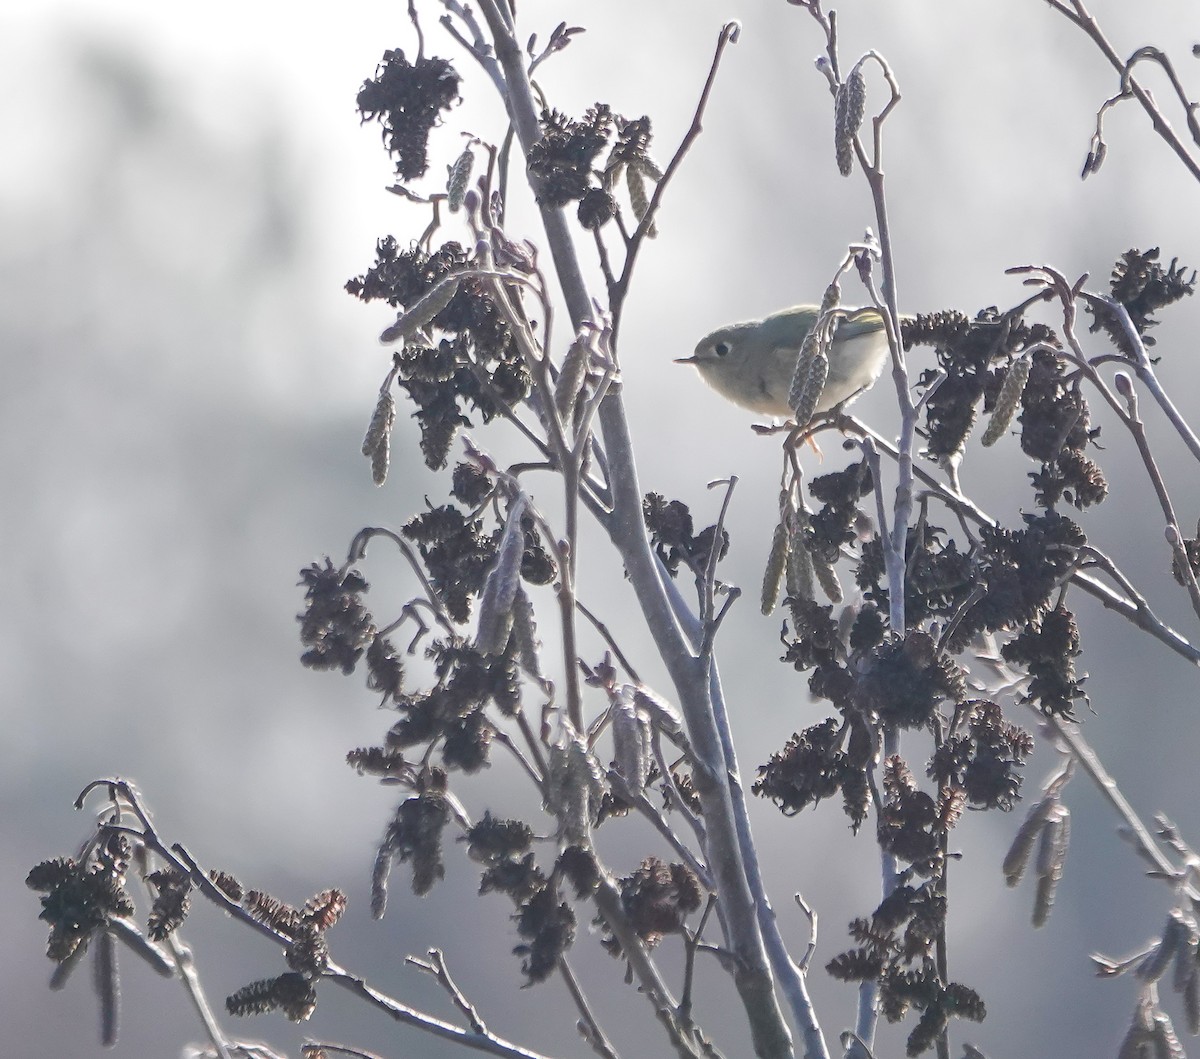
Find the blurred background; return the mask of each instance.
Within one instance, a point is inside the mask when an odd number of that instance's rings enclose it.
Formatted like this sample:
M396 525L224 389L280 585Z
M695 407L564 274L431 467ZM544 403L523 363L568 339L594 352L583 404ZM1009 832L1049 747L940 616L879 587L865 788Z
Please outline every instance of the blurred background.
M396 795L345 767L346 750L379 740L388 723L359 679L307 672L298 663L299 568L330 553L337 561L360 526L400 524L448 487L421 465L402 403L389 482L377 490L358 448L390 356L375 340L392 312L353 301L341 287L371 264L377 237L417 238L428 216L383 190L393 177L375 126L359 128L353 97L386 48L416 49L404 3L366 0L350 6L218 0L185 10L144 0L10 0L0 11L0 343L5 371L0 386L0 548L11 568L0 612L5 711L0 867L13 895L1 914L0 1052L35 1059L97 1055L97 1015L85 970L53 994L37 897L21 881L36 861L73 852L92 824L70 804L89 779L119 774L138 783L165 837L292 903L335 884L350 894L350 909L331 935L335 957L405 1003L454 1019L443 994L400 958L438 945L494 1032L552 1055L585 1056L568 999L557 983L523 991L506 897L475 898L476 874L449 848L446 883L418 901L399 870L387 919L369 919L369 867ZM742 40L727 53L699 139L664 202L657 239L643 250L622 336L623 381L644 487L689 502L699 526L716 519L721 494L705 483L737 474L724 578L748 590L723 630L721 661L746 776L794 731L821 719L802 678L780 664L779 618L761 618L754 603L773 526L779 443L752 435L747 417L671 362L716 325L819 297L846 246L874 222L864 181L836 174L827 87L811 64L824 45L808 15L780 0L668 3L522 1L520 23L543 40L562 17L588 30L539 71L551 104L574 115L601 98L626 116L651 115L661 165L687 130L722 21L740 18ZM858 0L839 10L843 65L873 47L890 61L905 96L886 126L885 165L903 309L1007 307L1023 295L1008 266L1048 262L1100 289L1122 251L1161 244L1164 258L1200 263L1200 191L1132 105L1108 116L1109 158L1098 175L1079 182L1097 107L1118 85L1096 48L1043 2ZM993 1057L1115 1054L1133 1008L1135 984L1094 979L1088 952L1128 953L1160 930L1171 898L1113 833L1118 821L1081 778L1068 792L1075 823L1066 876L1048 926L1030 928L1031 889L1005 890L999 864L1021 813L964 818L955 835L965 859L952 867L952 976L984 994L989 1019L954 1031ZM1197 842L1195 669L1099 609L1079 602L1092 707L1083 728L1143 817L1165 810ZM802 953L808 932L790 897L799 890L821 915L812 986L829 1040L853 1020L854 994L819 969L847 944L845 924L878 902L875 845L830 804L789 821L756 803L756 824L784 931ZM1184 595L1172 584L1156 504L1122 437L1094 405L1113 495L1079 521L1137 580L1161 616L1195 638ZM463 1054L326 988L312 1022L298 1028L270 1015L226 1028L296 1055L303 1039L339 1040L389 1056ZM175 1056L201 1033L181 987L124 958L121 1056ZM1150 42L1166 49L1194 86L1200 19L1191 0L1138 5L1096 0L1095 13L1123 56ZM284 969L273 949L201 906L186 932L214 1005L243 983ZM437 23L438 4L423 13L427 52L452 58L465 78L463 102L434 136L428 190L435 190L465 131L497 138L502 114L490 85ZM581 926L575 961L624 1054L665 1054L653 1018ZM645 679L667 691L626 585L595 533L585 538L580 595L615 631ZM1011 442L968 455L963 482L1007 525L1032 505L1027 462ZM1183 303L1158 328L1161 377L1196 422L1196 305ZM744 1054L743 1017L720 976L704 973L696 1009L728 1056ZM1196 469L1153 415L1149 427L1186 530L1200 514ZM467 787L473 810L528 811L529 794L499 764ZM382 547L365 568L380 613L412 590ZM658 846L601 833L615 869L629 871ZM856 407L885 432L896 426L885 382ZM522 448L500 427L472 430L474 441L509 459ZM509 234L541 240L532 210L515 202ZM1026 772L1029 798L1056 761L1044 751ZM877 1055L901 1054L903 1034L885 1029ZM667 943L663 960L677 984L679 962ZM826 470L846 461L827 443Z

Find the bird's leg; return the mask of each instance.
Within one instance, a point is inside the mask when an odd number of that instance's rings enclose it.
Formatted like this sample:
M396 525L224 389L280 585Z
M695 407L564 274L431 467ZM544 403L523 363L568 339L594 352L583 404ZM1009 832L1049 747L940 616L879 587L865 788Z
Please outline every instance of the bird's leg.
M793 423L789 424L790 432L785 444L793 449L806 442L816 455L819 461L823 463L823 452L815 440L816 431L812 428L818 417L815 417L802 427Z

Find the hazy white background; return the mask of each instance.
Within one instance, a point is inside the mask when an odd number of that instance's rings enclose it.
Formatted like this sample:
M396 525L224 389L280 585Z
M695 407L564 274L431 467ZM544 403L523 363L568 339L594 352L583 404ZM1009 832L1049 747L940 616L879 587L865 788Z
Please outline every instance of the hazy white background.
M346 749L378 740L387 724L359 680L307 673L297 663L298 568L345 545L363 524L397 524L446 489L398 444L392 479L377 491L358 448L388 356L374 340L391 313L352 301L340 287L370 264L377 236L416 237L427 218L382 190L392 176L375 127L358 128L353 96L386 47L416 48L403 3L158 5L147 1L10 0L0 8L0 433L0 552L8 565L0 624L7 725L0 781L3 875L10 895L1 918L0 1052L35 1059L96 1055L96 1016L85 973L52 995L36 898L21 882L36 860L73 851L90 824L69 803L88 779L113 773L137 779L165 832L200 857L295 902L331 884L350 893L350 911L331 937L336 957L404 1001L450 1017L442 997L399 958L438 944L495 1031L554 1055L586 1055L558 985L522 991L506 898L474 899L474 875L451 849L447 883L418 903L397 876L390 916L378 926L367 915L369 864L395 798L341 763ZM746 418L669 361L715 325L817 297L847 243L872 222L864 182L836 175L826 86L811 65L822 45L808 16L781 1L523 3L523 30L545 36L561 18L589 29L540 73L552 103L573 114L601 98L626 115L651 114L662 163L685 131L723 19L742 19L742 41L728 52L700 138L666 201L658 240L644 251L623 334L624 385L645 487L687 500L702 525L718 508L706 481L737 473L728 578L749 590L725 629L724 674L748 773L794 730L821 719L800 678L779 664L778 623L753 607L777 488L777 445L751 435ZM1096 105L1117 88L1114 74L1081 35L1039 1L851 0L840 9L843 62L873 46L892 62L905 96L887 127L886 159L902 304L908 310L1009 304L1021 295L1006 266L1045 261L1102 285L1112 261L1131 245L1200 263L1198 190L1132 107L1109 117L1110 156L1100 175L1079 183ZM1069 796L1076 823L1067 877L1048 927L1029 929L1030 889L1004 890L998 864L1018 818L967 817L955 837L968 857L952 870L952 975L984 993L989 1020L954 1032L993 1056L1113 1054L1133 1006L1133 985L1090 978L1088 951L1127 952L1161 927L1169 898L1113 835L1114 819L1078 779ZM1136 643L1118 622L1081 605L1094 709L1085 727L1142 813L1165 809L1198 841L1194 671L1164 649ZM818 966L846 946L845 923L878 899L870 836L851 841L836 805L787 821L758 805L758 826L786 930L802 951L806 924L791 912L790 893L801 889L822 915ZM1170 583L1152 496L1138 479L1082 522L1143 580L1161 615L1190 629L1183 599ZM298 1030L271 1016L233 1027L296 1053L305 1036L339 1039L392 1056L462 1054L368 1012L330 988L311 1023ZM125 959L122 1056L171 1056L198 1033L181 989ZM1120 54L1150 42L1165 46L1194 85L1199 22L1193 2L1095 3ZM275 951L202 909L189 933L213 1000L283 967ZM432 4L424 19L428 51L452 57L466 77L465 100L435 137L432 180L460 148L459 129L497 136L499 111L490 87L437 24ZM593 954L582 929L577 961L626 1054L663 1054L648 1010L619 984L620 966ZM582 588L652 682L662 683L618 572L600 551L584 553ZM964 474L1009 525L1030 502L1026 463L1011 445L969 459ZM1195 305L1183 304L1160 330L1161 374L1196 421ZM742 1017L724 989L698 1009L731 1057L743 1046ZM1200 513L1195 471L1154 426L1186 525ZM853 1018L853 993L816 970L812 983L830 1039ZM381 549L367 569L382 613L408 589ZM508 779L498 768L475 783L476 803L512 808ZM1108 429L1102 462L1117 481L1130 446ZM883 427L892 422L885 384L859 406ZM518 206L510 234L540 238L531 211ZM474 431L480 443L515 454L503 431ZM656 847L611 851L624 871ZM1028 771L1029 795L1053 762L1043 756ZM886 1035L878 1054L900 1054L902 1037Z

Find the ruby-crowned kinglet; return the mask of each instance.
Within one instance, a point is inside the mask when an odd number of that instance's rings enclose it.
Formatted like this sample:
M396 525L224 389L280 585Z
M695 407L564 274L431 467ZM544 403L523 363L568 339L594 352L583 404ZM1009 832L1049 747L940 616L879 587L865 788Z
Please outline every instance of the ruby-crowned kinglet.
M732 324L714 331L697 344L694 355L675 362L694 365L706 383L733 403L757 413L786 418L794 414L789 404L789 394L801 346L819 318L819 308L810 304L785 309L759 320ZM824 412L848 400L873 385L890 356L885 323L876 308L845 309L845 316L837 325L828 354L829 364L828 376L814 412Z

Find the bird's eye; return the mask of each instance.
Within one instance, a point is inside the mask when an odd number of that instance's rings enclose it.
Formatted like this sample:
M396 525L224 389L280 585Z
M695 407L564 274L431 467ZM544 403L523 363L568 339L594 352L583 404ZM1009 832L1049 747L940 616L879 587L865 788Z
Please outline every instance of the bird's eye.
M731 348L730 344L724 341L720 341L714 345L713 350L716 355L721 358L725 357L730 352Z

